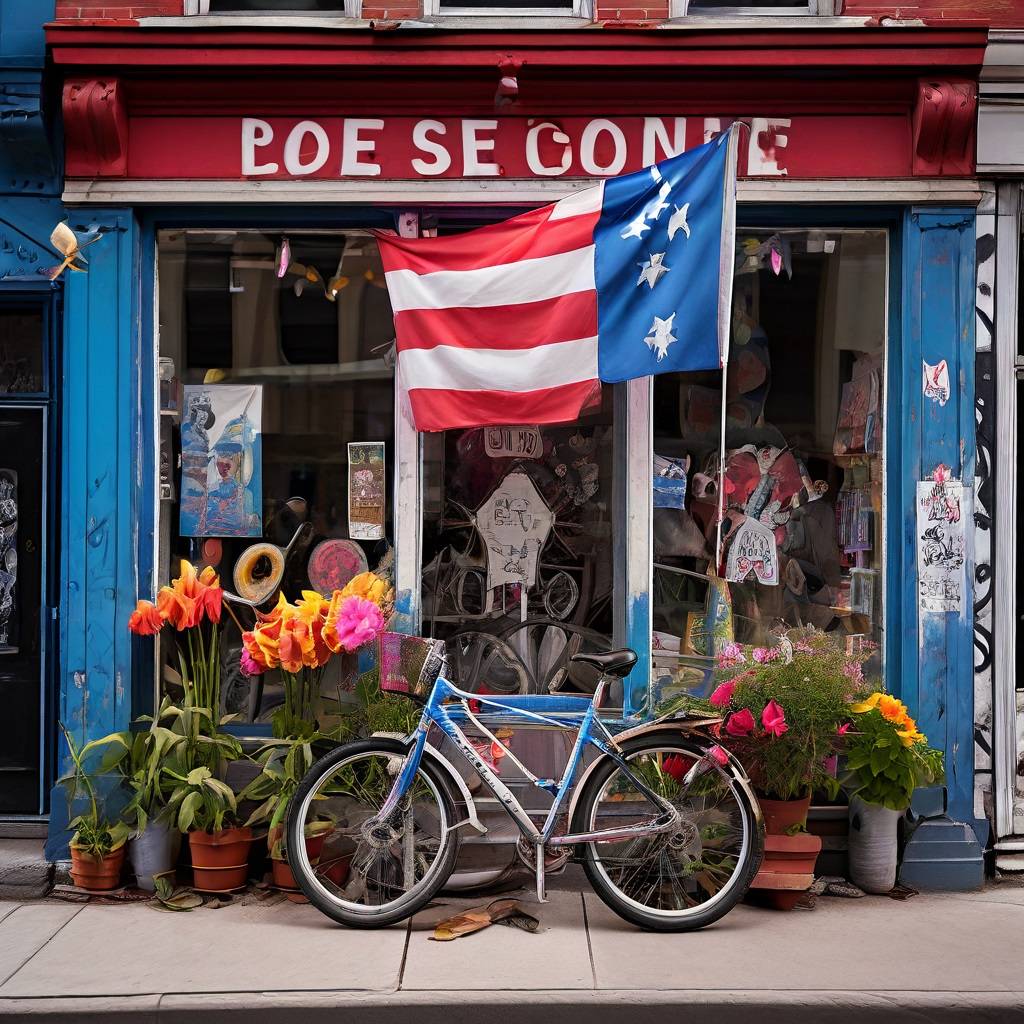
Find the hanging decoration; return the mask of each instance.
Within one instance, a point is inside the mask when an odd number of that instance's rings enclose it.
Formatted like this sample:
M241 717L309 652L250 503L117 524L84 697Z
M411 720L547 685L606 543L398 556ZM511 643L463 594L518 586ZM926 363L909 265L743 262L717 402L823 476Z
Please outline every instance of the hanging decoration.
M96 232L90 232L88 237L82 242L79 237L65 222L60 222L55 227L50 237L50 243L63 257L63 261L58 265L50 269L47 273L48 280L55 281L67 269L77 272L85 272L87 268L87 261L81 250L98 241L103 236Z

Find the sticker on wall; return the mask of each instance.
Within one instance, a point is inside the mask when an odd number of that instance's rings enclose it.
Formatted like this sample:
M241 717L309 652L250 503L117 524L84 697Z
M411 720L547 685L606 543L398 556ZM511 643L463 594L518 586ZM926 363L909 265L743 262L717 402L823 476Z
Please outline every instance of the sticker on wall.
M950 386L947 362L943 360L934 366L924 361L923 366L923 391L924 397L944 406L950 397Z
M741 582L752 576L758 583L773 586L779 583L779 568L774 531L748 515L733 537L727 560L726 579L731 582Z
M547 540L554 522L554 516L531 478L523 472L513 472L504 478L477 511L474 518L476 527L485 543L487 554L487 588L494 589L508 583L520 583L529 588L536 582L539 554Z
M950 480L944 467L939 467L931 480L917 483L917 515L919 606L923 612L962 612L965 586L965 528L963 511L964 491L962 481Z
M491 426L484 429L485 452L489 458L516 458L539 459L543 456L543 438L540 428L536 426Z
M0 469L0 654L18 654L18 646L11 641L17 630L16 609L18 504L17 484L18 476L13 469Z
M181 444L180 531L182 536L211 537L262 537L262 466L261 443L262 413L262 386L202 384L184 386Z
M349 442L348 448L349 538L360 540L378 540L384 538L385 486L385 442Z

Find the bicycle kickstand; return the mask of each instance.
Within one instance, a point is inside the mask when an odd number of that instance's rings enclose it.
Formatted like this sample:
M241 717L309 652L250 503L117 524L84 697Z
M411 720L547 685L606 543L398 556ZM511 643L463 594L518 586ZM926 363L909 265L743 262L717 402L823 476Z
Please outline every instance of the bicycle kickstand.
M548 902L546 898L546 886L545 869L546 865L545 856L545 848L543 843L536 843L535 848L536 870L535 880L536 882L536 893L539 904Z

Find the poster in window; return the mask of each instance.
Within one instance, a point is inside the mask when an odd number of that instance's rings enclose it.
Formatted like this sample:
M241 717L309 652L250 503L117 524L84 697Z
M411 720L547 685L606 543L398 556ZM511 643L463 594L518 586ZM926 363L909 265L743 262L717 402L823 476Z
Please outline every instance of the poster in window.
M384 538L385 486L385 442L349 442L348 447L349 537L358 540L378 540Z
M18 646L11 640L17 633L16 609L18 501L17 485L18 477L13 469L0 469L0 654L18 653Z
M919 604L921 610L927 612L961 612L964 606L965 574L965 516L962 509L965 496L962 482L949 479L939 472L939 478L917 483L917 525Z
M262 537L262 387L258 385L204 385L184 386L181 443L180 532L182 536L207 537Z

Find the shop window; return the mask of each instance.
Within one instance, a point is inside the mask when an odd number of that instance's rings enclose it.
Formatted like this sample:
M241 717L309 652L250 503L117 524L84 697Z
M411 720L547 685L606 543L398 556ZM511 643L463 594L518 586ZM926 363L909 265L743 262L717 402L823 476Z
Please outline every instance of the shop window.
M848 645L877 650L871 669L880 670L883 639L883 421L885 377L887 239L884 232L830 231L741 231L733 300L732 334L725 391L725 474L720 473L721 372L670 374L655 378L653 406L655 495L653 517L654 701L681 689L706 695L711 684L711 656L726 640L770 648L792 627L809 626L832 633ZM717 507L723 486L722 578L708 579L715 563Z
M596 680L592 672L569 664L569 655L580 650L606 650L612 647L614 556L613 494L615 485L613 387L605 385L600 402L571 424L478 428L423 435L424 479L423 632L448 640L453 674L463 686L484 692L592 692Z
M806 0L802 4L796 0L672 0L671 7L672 17L697 16L715 16L719 17L740 16L780 16L805 15L832 16L836 11L836 0Z
M275 14L290 13L313 14L346 14L346 4L337 0L198 0L196 14L203 14Z
M215 566L226 589L266 610L282 588L290 598L311 587L328 592L364 567L390 572L393 540L391 478L394 432L393 371L384 360L394 336L391 314L375 244L367 232L162 231L159 236L159 291L160 517L158 583L176 575L180 557ZM223 642L223 712L241 714L243 721L268 722L281 696L274 672L252 683L237 671L241 630L254 622L254 607L230 601ZM173 693L179 683L168 651L160 659L162 689ZM324 694L335 693L345 667L337 658L324 674ZM367 494L381 501L349 501L368 470L372 478Z
M0 394L25 393L38 393L44 391L43 364L43 345L44 337L43 316L40 311L11 309L0 312Z
M494 16L513 15L583 17L588 6L584 0L424 0L424 15L490 15Z

